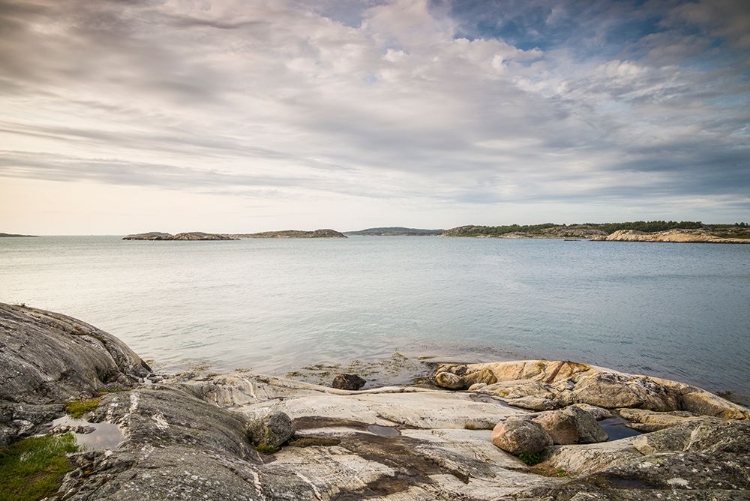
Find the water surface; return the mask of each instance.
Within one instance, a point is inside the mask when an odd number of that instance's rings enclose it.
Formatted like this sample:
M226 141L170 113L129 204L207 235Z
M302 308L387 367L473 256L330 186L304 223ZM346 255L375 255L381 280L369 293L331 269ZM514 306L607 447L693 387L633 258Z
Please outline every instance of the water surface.
M314 363L388 358L396 351L410 356L433 355L478 360L530 358L571 359L627 371L663 376L714 389L748 393L750 367L750 245L673 244L420 237L352 237L348 239L259 239L207 242L162 242L124 241L117 237L0 238L0 301L26 304L72 315L120 337L140 355L169 370L190 362L206 362L219 371L243 367L266 373L280 373Z

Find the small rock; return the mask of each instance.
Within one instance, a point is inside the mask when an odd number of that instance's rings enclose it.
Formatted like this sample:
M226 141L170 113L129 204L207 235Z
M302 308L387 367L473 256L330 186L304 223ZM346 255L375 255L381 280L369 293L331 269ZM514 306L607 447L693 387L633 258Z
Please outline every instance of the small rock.
M333 388L341 389L346 390L351 390L355 391L360 389L366 384L366 380L354 374L338 374L334 379L332 385Z
M611 411L610 410L584 403L576 403L575 406L589 413L598 421L611 418L615 415Z
M448 389L455 390L463 390L469 386L463 377L449 372L439 372L435 377L436 384L441 387Z
M606 432L590 413L573 404L561 411L570 416L573 420L579 436L578 443L596 443L608 440L608 436Z
M295 427L291 419L286 413L278 411L274 411L252 422L249 427L249 433L253 444L257 446L277 448L290 439L295 434Z
M492 435L492 443L499 448L514 455L518 455L525 452L527 453L540 452L547 447L553 445L553 441L549 434L538 424L532 421L519 419L517 420L508 420L498 423L493 430Z

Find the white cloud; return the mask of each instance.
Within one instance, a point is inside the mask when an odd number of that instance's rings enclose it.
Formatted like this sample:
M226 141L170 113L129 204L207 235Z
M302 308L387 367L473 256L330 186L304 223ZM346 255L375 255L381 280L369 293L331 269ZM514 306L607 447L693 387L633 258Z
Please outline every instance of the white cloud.
M615 200L608 219L657 196L665 217L683 218L678 200L685 196L723 196L721 204L747 210L747 199L736 184L750 181L746 153L748 93L740 70L704 66L717 49L712 41L679 28L685 23L699 23L716 36L733 37L729 45L743 46L739 29L748 17L730 21L726 5L718 10L701 5L664 11L664 29L633 38L619 53L606 41L619 24L607 8L580 26L588 48L605 43L600 52L579 52L574 32L547 47L519 48L501 34L465 37L450 3L438 7L425 1L364 2L334 16L338 3L207 1L171 1L161 2L7 2L0 6L0 27L7 35L0 49L0 61L7 70L0 78L0 183L68 182L90 190L106 185L133 192L146 186L170 199L212 200L211 204L196 203L208 212L241 214L241 203L262 200L264 211L228 219L236 231L295 226L296 221L312 221L286 209L292 200L309 200L303 212L336 224L380 224L371 213L373 203L390 224L408 224L417 219L426 226L513 222L486 207L520 203L518 211L504 209L504 214L528 214L521 223L552 219L557 214L585 214L585 208L548 212L552 203L578 207ZM565 30L569 6L561 3L540 19L547 29ZM78 213L96 209L82 195L76 201ZM544 26L526 27L536 37L545 37ZM39 203L62 204L52 195L34 199ZM744 57L721 51L722 58ZM714 169L709 182L700 177Z

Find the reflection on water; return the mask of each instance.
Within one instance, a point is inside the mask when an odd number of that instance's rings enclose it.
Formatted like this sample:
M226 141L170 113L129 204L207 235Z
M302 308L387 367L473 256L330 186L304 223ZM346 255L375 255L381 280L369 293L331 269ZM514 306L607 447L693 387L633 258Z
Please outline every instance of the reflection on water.
M372 424L367 426L367 430L372 433L379 436L386 437L393 437L400 436L400 431L393 427L389 427Z
M92 423L82 419L77 419L67 416L53 420L53 427L70 427L76 439L77 444L87 450L98 450L115 449L126 438L118 426L110 423ZM93 428L95 430L90 433L77 433L75 429Z
M627 426L628 422L621 417L617 416L611 418L605 419L599 422L599 423L608 435L608 440L611 441L639 435L642 433Z

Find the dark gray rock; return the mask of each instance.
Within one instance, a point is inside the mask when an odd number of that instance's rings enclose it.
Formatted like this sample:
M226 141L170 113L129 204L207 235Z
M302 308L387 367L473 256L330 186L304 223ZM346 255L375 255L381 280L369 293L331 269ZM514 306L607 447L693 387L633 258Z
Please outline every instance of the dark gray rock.
M351 390L355 391L360 389L366 384L366 380L354 374L338 374L334 379L332 383L332 387L334 388L346 390Z
M254 444L259 447L275 449L279 447L290 439L295 434L295 426L291 419L286 413L279 411L274 411L253 421L249 427L249 434Z
M108 383L117 383L123 387L131 387L151 372L150 368L137 355L118 339L90 325L67 316L23 306L16 306L0 303L0 444L13 440L17 437L37 431L37 426L63 414L61 403L71 399L90 398Z

